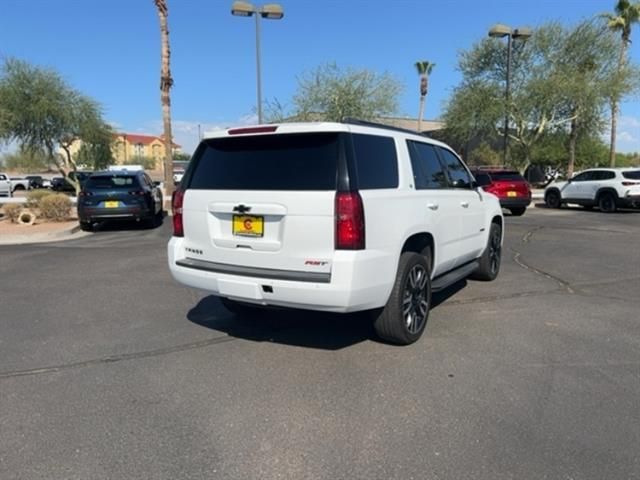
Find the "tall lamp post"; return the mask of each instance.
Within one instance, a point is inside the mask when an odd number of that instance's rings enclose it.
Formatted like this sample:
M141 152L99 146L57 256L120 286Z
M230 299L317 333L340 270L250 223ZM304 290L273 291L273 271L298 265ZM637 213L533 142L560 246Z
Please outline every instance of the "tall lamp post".
M257 99L258 121L261 125L263 121L262 108L261 73L260 46L260 18L276 20L282 19L284 15L282 6L278 4L266 4L262 6L255 6L249 2L241 1L235 1L232 5L231 14L237 16L250 17L255 16L256 34L256 59L257 81Z
M507 161L508 141L509 119L510 89L511 64L512 48L512 40L520 39L525 40L532 35L531 29L527 28L512 29L511 27L501 24L495 24L489 31L489 36L493 38L500 38L507 37L507 57L506 80L505 100L506 100L504 133L503 142L503 162L506 166Z

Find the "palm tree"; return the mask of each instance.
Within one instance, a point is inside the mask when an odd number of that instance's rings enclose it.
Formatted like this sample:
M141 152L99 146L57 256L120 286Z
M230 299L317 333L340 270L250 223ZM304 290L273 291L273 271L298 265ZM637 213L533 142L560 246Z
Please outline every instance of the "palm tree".
M165 195L171 195L173 192L173 178L172 174L173 166L173 143L171 123L171 113L170 90L173 84L170 68L170 52L168 22L167 23L168 9L166 0L154 0L155 6L157 7L160 24L161 40L161 73L160 80L161 100L164 130L163 139L165 146L165 156L163 164L163 171Z
M606 13L601 15L607 20L608 28L621 34L621 46L619 56L618 70L621 71L626 64L627 58L627 50L630 43L632 25L640 20L640 3L633 3L629 0L618 0L614 8L614 13ZM615 166L615 158L616 152L615 148L618 108L619 99L617 94L613 94L610 100L611 106L610 166Z
M415 63L415 66L420 76L420 102L418 124L418 132L422 132L422 122L424 114L426 96L428 92L428 82L429 76L436 65L427 61L420 61Z

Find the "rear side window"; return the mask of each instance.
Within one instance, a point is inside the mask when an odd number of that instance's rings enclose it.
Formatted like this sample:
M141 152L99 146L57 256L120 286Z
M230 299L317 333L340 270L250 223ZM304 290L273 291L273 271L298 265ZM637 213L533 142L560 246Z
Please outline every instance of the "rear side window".
M440 147L438 147L439 151L447 170L452 187L457 188L471 188L471 178L469 173L461 161L452 153L448 150Z
M425 143L412 141L407 141L413 170L415 185L415 189L440 189L448 187L447 178L441 163L433 146Z
M139 182L135 176L113 175L115 176L98 176L89 178L85 186L86 189L113 189L135 187L140 187Z
M594 171L591 179L594 180L607 180L614 179L616 174L612 171Z
M629 179L636 180L640 180L640 170L637 170L633 171L628 171L622 172L623 177Z
M352 134L353 144L355 152L356 162L356 169L359 189L373 189L398 188L398 172L396 148L394 139L390 137L360 134Z
M313 133L307 134L266 135L212 139L205 141L194 156L194 168L188 188L212 190L336 190L336 185L339 145L337 133Z

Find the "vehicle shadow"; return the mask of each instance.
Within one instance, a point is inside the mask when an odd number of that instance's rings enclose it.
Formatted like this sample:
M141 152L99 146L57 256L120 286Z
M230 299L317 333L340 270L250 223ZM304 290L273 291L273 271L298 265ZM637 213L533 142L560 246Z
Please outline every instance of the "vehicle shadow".
M385 342L377 337L373 328L374 312L370 311L350 314L335 314L302 310L276 309L257 310L254 316L238 316L227 311L216 296L211 295L204 298L187 313L187 319L197 325L224 333L235 338L257 342L269 342L292 346L335 351L366 341ZM434 309L465 287L467 282L463 280L432 296L432 304Z
M579 211L592 214L605 215L615 215L619 214L623 215L628 214L640 214L640 208L622 208L618 207L616 212L610 213L604 213L600 211L597 207L590 208L586 208L582 206L578 205L564 205L559 209L554 209L548 206L543 202L534 204L536 208L552 210Z

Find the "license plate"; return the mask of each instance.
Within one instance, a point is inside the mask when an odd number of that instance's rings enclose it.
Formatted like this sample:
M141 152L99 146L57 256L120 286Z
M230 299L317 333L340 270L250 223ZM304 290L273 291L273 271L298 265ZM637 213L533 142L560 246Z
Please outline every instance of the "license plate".
M517 197L517 195L518 195L516 191L509 191L508 193L507 191L507 196L510 197Z
M105 204L105 208L118 208L119 204L119 202L117 201L105 201L104 206Z
M232 232L234 235L255 237L262 237L264 233L264 218L261 216L237 215L233 215L233 221Z

